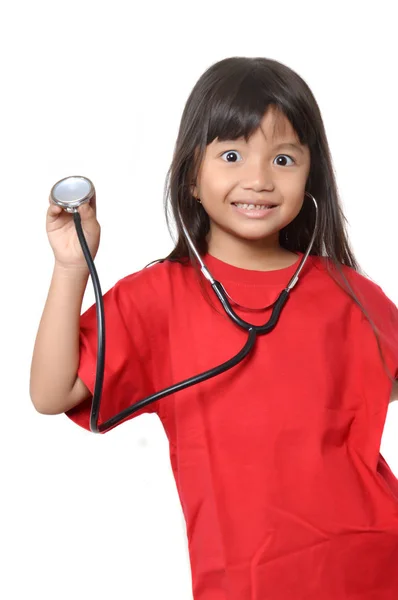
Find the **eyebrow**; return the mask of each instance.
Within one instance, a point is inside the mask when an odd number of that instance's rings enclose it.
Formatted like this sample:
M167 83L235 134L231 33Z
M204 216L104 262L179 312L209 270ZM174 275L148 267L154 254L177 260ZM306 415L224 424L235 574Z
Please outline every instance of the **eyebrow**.
M281 143L274 147L277 149L284 147L292 147L292 148L297 150L301 153L304 154L303 148L294 143L283 143L285 142Z
M273 147L276 149L278 149L286 147L290 147L298 151L302 154L304 154L303 148L294 143L288 142L283 142ZM241 139L238 139L234 140L229 140L217 141L218 144L222 144L227 143L229 144L234 142L235 143L243 142L245 140Z

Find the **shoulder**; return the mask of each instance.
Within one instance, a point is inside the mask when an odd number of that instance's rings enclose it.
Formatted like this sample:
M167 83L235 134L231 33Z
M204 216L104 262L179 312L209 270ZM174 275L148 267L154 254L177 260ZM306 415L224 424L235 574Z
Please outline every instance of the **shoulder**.
M152 285L156 283L162 285L183 275L193 270L191 263L182 264L176 261L162 260L158 260L150 263L138 271L128 274L118 281L118 285L129 286L135 287Z
M391 358L391 367L396 376L398 373L398 308L391 298L386 294L382 287L369 277L351 268L344 266L344 270L362 307L360 306L362 331L366 331L366 336L361 338L364 344L370 333L369 324L373 323L376 327L379 339Z
M381 286L368 276L350 267L343 266L343 269L349 281L352 282L354 289L360 297L360 300L367 306L383 313L387 313L391 316L397 314L397 307Z
M364 272L358 271L352 267L339 263L339 268L336 268L332 262L325 257L317 256L312 256L313 264L319 271L327 273L346 287L347 282L360 301L375 308L392 310L397 308L390 298L386 294L380 285L379 285L366 274Z
M171 298L173 289L181 287L191 275L193 268L190 264L184 264L174 261L163 260L151 263L138 271L129 274L118 280L114 287L117 294L124 297L132 304L137 304L148 307L153 306L157 307L168 302Z

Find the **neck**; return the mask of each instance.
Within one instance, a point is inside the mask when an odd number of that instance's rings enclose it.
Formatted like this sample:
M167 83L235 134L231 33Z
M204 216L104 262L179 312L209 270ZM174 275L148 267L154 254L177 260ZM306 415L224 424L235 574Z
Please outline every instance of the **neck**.
M220 241L214 236L209 235L207 240L208 244L208 253L218 259L226 263L243 269L265 271L279 269L294 264L297 260L297 254L289 251L281 247L278 240L256 240L232 239L225 237Z

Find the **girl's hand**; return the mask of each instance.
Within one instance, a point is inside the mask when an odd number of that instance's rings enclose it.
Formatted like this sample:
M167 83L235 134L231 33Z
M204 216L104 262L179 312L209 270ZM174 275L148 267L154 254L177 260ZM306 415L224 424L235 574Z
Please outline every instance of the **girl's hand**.
M82 268L87 270L87 265L77 233L72 212L68 213L64 209L53 202L50 195L49 200L50 205L47 211L46 222L46 228L50 244L54 253L56 264L65 268L78 269ZM91 255L94 259L99 247L100 237L100 226L96 218L96 198L95 192L89 203L86 203L77 208L80 215L83 232L90 250Z

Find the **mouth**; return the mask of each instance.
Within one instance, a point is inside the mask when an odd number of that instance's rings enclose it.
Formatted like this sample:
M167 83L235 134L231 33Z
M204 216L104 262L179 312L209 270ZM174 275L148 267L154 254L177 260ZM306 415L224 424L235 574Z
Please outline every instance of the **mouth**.
M279 205L277 205L269 203L257 203L255 204L253 203L233 202L232 205L240 209L247 210L265 210L274 208Z

